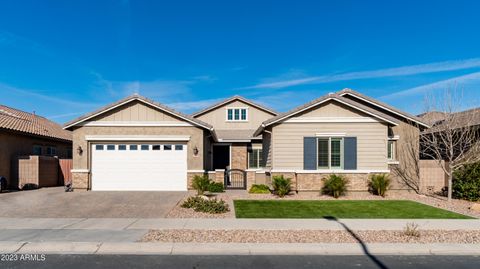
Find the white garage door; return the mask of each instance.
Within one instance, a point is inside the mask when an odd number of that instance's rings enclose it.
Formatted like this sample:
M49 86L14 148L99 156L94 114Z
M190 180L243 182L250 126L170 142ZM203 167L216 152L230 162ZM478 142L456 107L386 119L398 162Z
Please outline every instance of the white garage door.
M92 144L92 190L146 191L183 191L187 190L187 145L183 144L133 144L103 143L103 144Z

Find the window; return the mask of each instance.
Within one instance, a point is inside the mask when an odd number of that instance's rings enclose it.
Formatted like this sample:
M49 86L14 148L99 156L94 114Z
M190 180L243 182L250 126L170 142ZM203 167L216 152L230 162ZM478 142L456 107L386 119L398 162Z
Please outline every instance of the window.
M138 145L130 145L129 148L131 150L138 150Z
M390 160L395 160L396 148L396 141L394 140L388 140L387 143L387 159Z
M107 150L112 151L110 150L115 150L115 145L107 145Z
M104 145L96 145L95 148L97 150L104 150Z
M34 145L33 148L32 152L34 156L35 155L41 155L42 153L42 147L38 145Z
M253 148L252 150L248 152L248 158L249 168L260 168L262 167L263 159L263 152L261 148Z
M323 138L318 138L317 145L318 154L317 155L318 165L317 163L319 169L343 169L343 138L333 137L321 137Z
M248 119L248 117L247 108L228 108L227 111L227 121L247 121Z
M149 149L149 145L141 145L141 150L144 151L148 151Z
M175 150L181 151L182 149L183 151L183 145L175 145Z
M153 145L152 148L152 150L156 151L161 149L161 145Z
M54 147L48 146L47 148L46 155L51 156L57 155L56 154L56 147Z
M72 149L67 149L67 153L65 154L67 154L67 158L72 158Z
M172 145L164 145L164 150L172 150Z
M126 145L119 145L118 148L118 150L122 150L122 151L126 150Z

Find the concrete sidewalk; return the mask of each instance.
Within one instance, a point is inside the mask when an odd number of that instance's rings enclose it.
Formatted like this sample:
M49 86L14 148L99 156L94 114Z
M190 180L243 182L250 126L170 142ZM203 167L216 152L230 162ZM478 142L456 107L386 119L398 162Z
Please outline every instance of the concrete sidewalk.
M284 244L255 244L237 243L233 244L219 243L130 243L87 242L0 242L0 253L37 254L123 254L146 255L150 254L165 255L480 255L480 245L476 244L387 244L383 243L369 244L363 246L359 244L324 244L320 243L314 244L298 244L294 243Z
M419 225L419 229L430 230L480 230L480 219L457 220L455 219L342 219L338 220L316 219L180 219L158 218L145 219L131 218L0 218L0 230L33 230L37 229L44 230L108 230L113 231L136 230L163 229L209 229L236 230L240 229L255 230L285 230L289 229L300 230L344 230L342 223L352 230L360 231L375 230L403 230L407 223L413 222Z

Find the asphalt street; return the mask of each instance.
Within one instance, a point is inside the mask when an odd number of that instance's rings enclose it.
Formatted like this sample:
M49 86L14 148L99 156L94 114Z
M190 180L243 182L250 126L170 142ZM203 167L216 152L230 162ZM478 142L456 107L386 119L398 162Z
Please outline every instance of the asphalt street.
M184 255L173 256L151 255L47 255L43 256L36 256L24 257L22 261L0 261L0 268L26 268L47 269L58 268L81 269L86 268L90 269L103 268L121 269L140 268L174 268L179 269L186 268L190 269L213 268L247 268L251 269L270 268L327 268L331 269L340 268L396 268L400 269L409 268L426 268L445 269L480 268L480 256L436 256L432 255L426 256L378 256L374 257L364 256L247 256L190 256Z

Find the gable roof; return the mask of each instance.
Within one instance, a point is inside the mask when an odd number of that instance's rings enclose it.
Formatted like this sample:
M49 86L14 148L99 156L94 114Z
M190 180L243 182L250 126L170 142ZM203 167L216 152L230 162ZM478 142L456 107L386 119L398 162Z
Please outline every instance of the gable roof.
M451 128L460 128L476 126L480 126L480 108L475 108L466 110L452 113L448 113L436 111L432 111L417 115L425 121L427 121L432 125L431 132L441 129L445 125L447 121Z
M354 101L343 97L335 93L330 93L305 104L295 108L263 122L261 126L257 129L254 135L259 135L264 128L270 125L275 123L280 122L297 114L317 106L323 103L330 101L335 101L350 107L367 114L380 120L394 125L398 125L399 121L396 119L386 114Z
M195 125L206 129L212 131L213 127L209 124L182 113L145 97L141 96L137 94L134 94L118 101L114 103L110 104L95 111L84 115L64 124L64 129L68 129L87 120L105 113L111 110L134 101L139 101L146 104L158 109L162 111L180 118Z
M2 105L0 105L0 129L3 129L20 132L32 135L72 142L72 135L70 131L63 130L62 126L43 117L16 109L12 108Z
M375 106L390 112L404 118L405 119L412 121L427 128L431 127L425 122L425 121L418 117L405 112L399 110L389 105L372 98L355 91L351 89L346 88L341 91L337 93L341 96L349 95L353 97L371 104Z
M238 95L236 95L221 101L195 113L191 114L192 117L197 117L215 109L221 106L237 100L248 104L261 110L271 114L274 116L278 115L278 113L272 109L266 107L243 97Z

